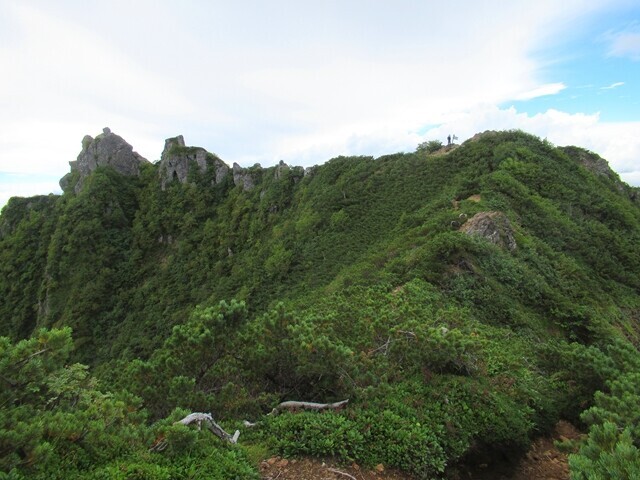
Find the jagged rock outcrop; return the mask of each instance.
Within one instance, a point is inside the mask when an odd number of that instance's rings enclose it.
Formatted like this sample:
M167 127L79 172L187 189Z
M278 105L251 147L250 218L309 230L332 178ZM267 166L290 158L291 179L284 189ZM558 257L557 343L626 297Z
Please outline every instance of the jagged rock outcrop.
M292 180L295 184L302 179L305 175L305 171L304 167L298 166L290 166L281 159L278 164L274 168L275 170L274 177L276 180L280 180L284 178L287 173L289 173Z
M130 176L139 175L141 164L150 162L133 150L132 146L121 137L111 132L110 128L104 127L103 133L93 138L87 134L82 141L82 150L75 161L70 161L71 172L63 177L59 182L61 187L65 191L72 187L76 193L80 192L87 177L100 166L109 166L124 175ZM77 181L72 184L77 174Z
M259 173L262 169L259 164L254 165L253 169L248 169L242 168L239 164L235 163L233 165L233 181L236 186L241 186L243 190L248 191L252 190L255 186L257 182Z
M560 149L588 170L599 176L606 177L610 179L616 184L616 188L620 191L624 191L624 187L619 177L610 167L607 161L597 154L588 150L579 147L571 146L560 147Z
M514 251L517 247L516 241L514 235L509 219L501 212L494 211L492 212L480 212L469 219L458 230L469 235L474 235L482 237L495 244L510 251Z
M573 146L566 147L560 147L560 149L576 160L576 161L589 170L597 175L612 178L612 179L618 177L609 166L608 162L597 154L589 151L585 149Z
M183 136L179 135L165 140L165 146L161 156L160 167L160 173L163 190L167 184L176 179L183 184L187 182L189 174L192 168L197 168L200 173L204 173L210 168L215 169L215 173L212 183L217 184L221 183L229 172L230 168L219 158L200 147L186 147Z
M282 160L280 160L278 164L275 168L275 179L278 180L282 178L282 176L291 168Z

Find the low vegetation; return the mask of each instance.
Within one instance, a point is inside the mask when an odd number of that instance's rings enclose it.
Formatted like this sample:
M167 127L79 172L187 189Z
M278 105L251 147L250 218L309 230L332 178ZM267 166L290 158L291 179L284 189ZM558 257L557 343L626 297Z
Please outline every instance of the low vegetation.
M331 456L347 462L395 467L421 478L444 478L477 456L521 455L534 437L547 434L561 418L589 432L584 442L570 446L572 479L635 478L640 467L640 328L640 194L615 176L588 169L581 159L595 155L577 148L561 149L520 131L487 133L436 156L426 146L411 154L333 159L301 176L298 169L264 169L255 188L246 192L229 177L213 186L209 173L192 173L188 183L171 182L162 190L156 165L144 165L140 177L124 177L107 168L98 168L77 194L9 200L0 221L0 478L123 478L259 478L256 461L259 454ZM480 212L500 212L507 220L517 247L508 249L486 235L468 235L459 228ZM231 445L203 430L175 423L190 412L209 412L228 431L241 430L239 444ZM346 399L350 404L339 411L267 414L283 400L333 402ZM257 423L253 428L243 427L244 419Z

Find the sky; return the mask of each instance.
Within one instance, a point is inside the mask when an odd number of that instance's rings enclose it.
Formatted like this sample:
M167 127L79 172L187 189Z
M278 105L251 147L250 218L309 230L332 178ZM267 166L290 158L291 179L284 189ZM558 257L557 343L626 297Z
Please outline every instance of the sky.
M281 160L291 165L314 166L339 155L374 155L413 151L420 142L456 135L461 142L484 130L522 129L558 145L577 145L601 154L626 183L640 187L640 3L636 0L459 0L324 0L221 1L217 0L109 0L0 0L0 207L11 197L60 192L58 182L79 154L83 135L98 135L106 125L151 162L159 159L166 138L183 134L187 145L199 146L217 154L228 164L271 166Z

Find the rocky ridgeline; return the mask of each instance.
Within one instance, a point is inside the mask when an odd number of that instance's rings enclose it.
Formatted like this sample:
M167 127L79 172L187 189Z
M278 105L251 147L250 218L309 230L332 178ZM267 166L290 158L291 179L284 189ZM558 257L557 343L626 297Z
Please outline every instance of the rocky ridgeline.
M293 180L297 181L305 175L311 173L312 169L305 170L301 167L290 167L282 161L272 169L264 169L258 164L246 169L235 162L231 168L217 156L200 147L186 146L183 135L165 139L165 146L158 164L161 186L163 190L174 180L184 184L188 182L192 173L203 174L213 171L211 185L222 184L230 173L232 175L233 183L246 191L252 190L268 170L273 170L274 179L280 180L286 172L293 171ZM123 138L111 132L110 128L104 128L103 133L93 138L87 134L82 141L82 149L76 161L70 161L71 171L60 180L60 186L65 191L72 189L79 194L87 177L100 166L109 166L115 169L118 173L129 176L139 175L141 164L150 162L132 150L134 149Z
M599 176L607 177L615 183L619 191L625 190L619 177L610 167L607 161L595 153L585 149L573 146L569 146L567 147L560 147L560 149L576 160L584 167Z
M266 170L257 164L250 168L244 168L235 162L231 168L217 156L200 147L186 146L182 135L166 140L160 163L160 175L163 189L171 182L176 180L184 184L189 181L189 174L195 169L202 174L213 168L214 172L211 184L216 185L222 183L231 172L234 185L239 187L246 191L251 191L260 180ZM285 171L289 170L289 166L281 161L274 169L274 175L276 179L280 179ZM302 167L292 167L299 170L304 174Z
M160 173L163 190L169 182L176 180L183 184L187 182L191 169L196 169L200 173L204 173L211 168L215 170L215 174L212 183L217 184L222 183L229 172L229 167L221 160L216 156L199 147L186 147L183 136L179 135L165 140L165 146L161 156L160 167Z
M82 150L75 161L70 161L71 172L63 177L60 181L60 185L63 191L73 188L76 193L80 192L87 177L100 166L108 166L120 173L128 176L139 175L141 164L150 162L132 150L132 146L121 137L111 132L110 128L104 128L103 133L93 138L87 134L82 141Z

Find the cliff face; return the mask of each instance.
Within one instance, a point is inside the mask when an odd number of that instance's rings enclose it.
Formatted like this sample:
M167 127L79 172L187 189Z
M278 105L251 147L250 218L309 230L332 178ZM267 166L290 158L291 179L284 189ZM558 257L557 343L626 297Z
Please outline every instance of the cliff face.
M141 164L150 162L132 150L132 146L121 137L111 132L110 128L104 128L103 133L93 138L88 135L82 139L82 150L75 161L70 161L71 172L60 180L60 185L64 192L72 188L77 194L81 191L86 178L99 167L107 165L123 175L132 176L139 175Z
M229 167L220 159L216 156L199 147L186 147L183 136L179 135L165 140L165 146L161 156L160 167L160 173L162 188L165 189L167 184L175 180L183 184L188 182L189 173L195 169L198 173L202 174L211 169L215 171L212 181L213 185L222 183L229 172Z

